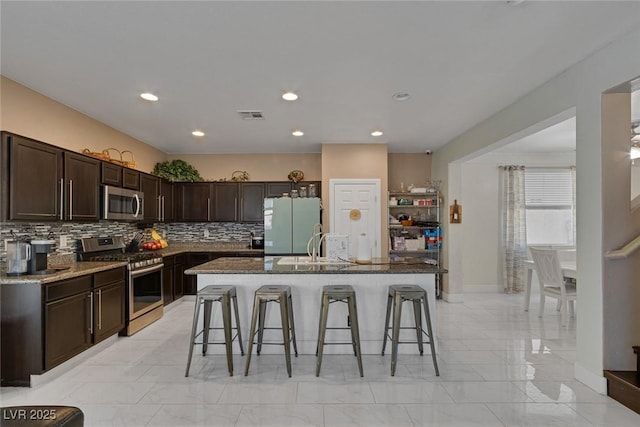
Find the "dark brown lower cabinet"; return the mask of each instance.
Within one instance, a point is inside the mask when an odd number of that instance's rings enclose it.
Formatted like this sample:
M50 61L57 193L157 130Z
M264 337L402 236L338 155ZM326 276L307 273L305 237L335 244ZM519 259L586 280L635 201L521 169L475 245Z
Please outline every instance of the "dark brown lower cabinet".
M167 256L163 257L163 262L164 266L163 271L163 303L166 305L181 298L184 294L184 290L183 286L184 280L184 262L185 256L182 254L172 256Z
M173 292L174 300L181 298L184 294L184 281L185 259L185 254L175 255L175 263L173 269L174 282L173 287Z
M91 323L92 294L90 290L82 293L46 303L44 308L45 342L44 370L48 370L89 348L92 344Z
M1 303L1 329L2 349L0 353L2 369L1 386L30 386L30 375L40 374L64 362L95 344L117 333L124 327L125 317L126 270L123 266L113 269L60 281L43 284L13 284L3 285Z
M111 336L120 332L125 326L125 295L126 289L124 281L119 282L104 286L94 290L94 344L95 344Z
M165 306L174 301L174 293L173 289L174 285L174 270L175 256L165 256L163 259L164 268L163 266L163 303Z

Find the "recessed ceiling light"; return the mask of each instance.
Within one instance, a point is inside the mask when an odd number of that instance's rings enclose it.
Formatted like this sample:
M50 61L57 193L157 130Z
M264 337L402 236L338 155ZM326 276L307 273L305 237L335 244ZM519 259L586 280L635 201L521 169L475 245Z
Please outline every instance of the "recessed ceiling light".
M410 99L410 94L406 92L398 92L394 94L393 93L392 98L396 101L397 101L401 102Z
M292 133L293 136L303 136L304 134L304 132L300 130L294 130Z
M383 134L383 132L379 130L377 130L372 132L371 131L371 136L378 137L378 136L382 136Z
M298 95L296 93L292 92L287 92L282 95L282 98L287 101L294 101L298 99Z
M145 100L155 102L156 100L157 102L159 98L155 95L151 93L144 93L140 94L140 97Z
M192 133L193 136L197 137L201 137L205 136L205 133L203 131L199 130L194 130Z

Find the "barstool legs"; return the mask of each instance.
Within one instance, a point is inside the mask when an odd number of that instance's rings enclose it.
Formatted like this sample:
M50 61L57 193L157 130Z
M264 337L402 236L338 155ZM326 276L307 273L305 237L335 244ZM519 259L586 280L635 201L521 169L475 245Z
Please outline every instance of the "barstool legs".
M185 377L188 377L193 353L194 342L196 334L200 308L200 298L196 297L192 327L190 338L190 343L188 356L188 360L185 373Z
M260 310L260 306L261 302L259 297L256 295L254 298L253 311L251 323L249 333L249 338L247 354L247 359L245 369L245 376L247 376L249 370L252 353L252 350L254 342L254 336Z
M385 320L385 325L383 337L383 343L381 353L382 356L384 356L388 335L389 324L392 306L393 304L393 297L390 295L388 295L387 306Z
M401 294L397 293L393 299L393 318L392 341L392 349L391 372L391 376L395 375L397 359L399 337L401 316L402 306L402 299Z
M406 329L400 325L403 301L411 301L413 305L416 337L416 341L420 355L423 355L424 349L423 345L424 341L423 334L425 334L422 324L422 306L424 307L424 311L427 327L426 334L429 338L429 342L436 376L439 376L439 371L435 349L435 344L426 291L418 286L410 285L394 285L390 287L385 320L385 327L381 355L384 356L389 330L389 323L391 315L391 311L393 311L393 324L391 328L392 353L391 368L391 376L395 376L397 361L398 347L400 335L400 329Z
M357 311L357 306L355 294L349 301L349 312L354 314L350 317L351 323L351 328L352 340L354 344L354 350L358 365L359 369L360 377L363 377L362 355L361 351L359 331L359 327Z
M323 288L320 313L318 338L316 352L317 359L316 364L316 377L318 377L320 372L322 363L325 343L326 329L350 329L351 335L351 342L344 343L340 342L327 344L349 344L353 347L354 353L357 359L360 376L363 377L363 369L362 365L357 306L355 292L351 286L341 285L328 285ZM328 312L330 304L334 302L342 302L347 303L350 322L350 328L335 327L327 328Z
M264 329L274 329L265 327L266 308L268 302L277 302L280 306L280 315L286 364L288 376L292 377L291 360L291 344L293 344L296 358L298 355L297 344L296 340L291 293L289 287L264 286L255 291L253 310L250 330L249 345L247 352L247 359L245 369L245 376L247 376L249 371L253 347L256 333L258 336L256 352L259 356L262 349L264 333ZM266 344L275 344L273 343L263 343Z
M228 370L230 376L233 376L233 359L232 344L234 339L231 312L231 302L235 311L235 319L237 335L241 352L244 356L236 293L234 286L208 286L201 290L196 297L189 349L188 359L185 376L188 377L193 354L193 348L195 344L202 345L202 355L206 355L209 344L224 344L225 346ZM211 328L212 307L213 302L221 302L222 310L221 308L223 328ZM224 333L224 342L209 342L210 329L223 329ZM201 305L204 305L203 314L203 326L200 334L197 331ZM202 334L202 342L196 342L197 337Z
M431 320L430 315L429 307L428 306L427 295L425 295L423 299L426 320L427 326L427 333L429 337L431 354L436 376L439 376L439 368L438 368L436 352Z
M316 377L318 377L320 372L321 367L324 348L324 343L326 331L326 327L328 315L329 299L329 294L323 293L321 305L321 309L318 340L316 353L317 357L316 366Z

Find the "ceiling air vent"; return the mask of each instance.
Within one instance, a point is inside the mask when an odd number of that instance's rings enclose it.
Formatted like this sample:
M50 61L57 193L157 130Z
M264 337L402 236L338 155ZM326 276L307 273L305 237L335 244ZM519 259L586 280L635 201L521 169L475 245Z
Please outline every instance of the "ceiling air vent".
M238 113L243 120L264 120L264 117L262 112L258 110L238 110Z

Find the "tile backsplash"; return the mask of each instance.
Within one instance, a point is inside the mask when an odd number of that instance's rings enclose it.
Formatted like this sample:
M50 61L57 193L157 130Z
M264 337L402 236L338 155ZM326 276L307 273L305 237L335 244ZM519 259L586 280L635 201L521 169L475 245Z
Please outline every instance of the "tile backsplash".
M55 252L51 255L63 255L77 252L80 239L84 237L115 236L122 236L127 240L131 239L138 230L135 223L108 221L103 220L96 222L89 223L75 222L53 223L32 223L14 222L0 223L0 263L4 263L6 256L5 241L17 238L26 240L51 238L56 241ZM237 223L156 223L153 228L169 242L201 242L205 243L228 242L250 242L250 233L263 234L263 224ZM148 231L146 236L150 239Z

